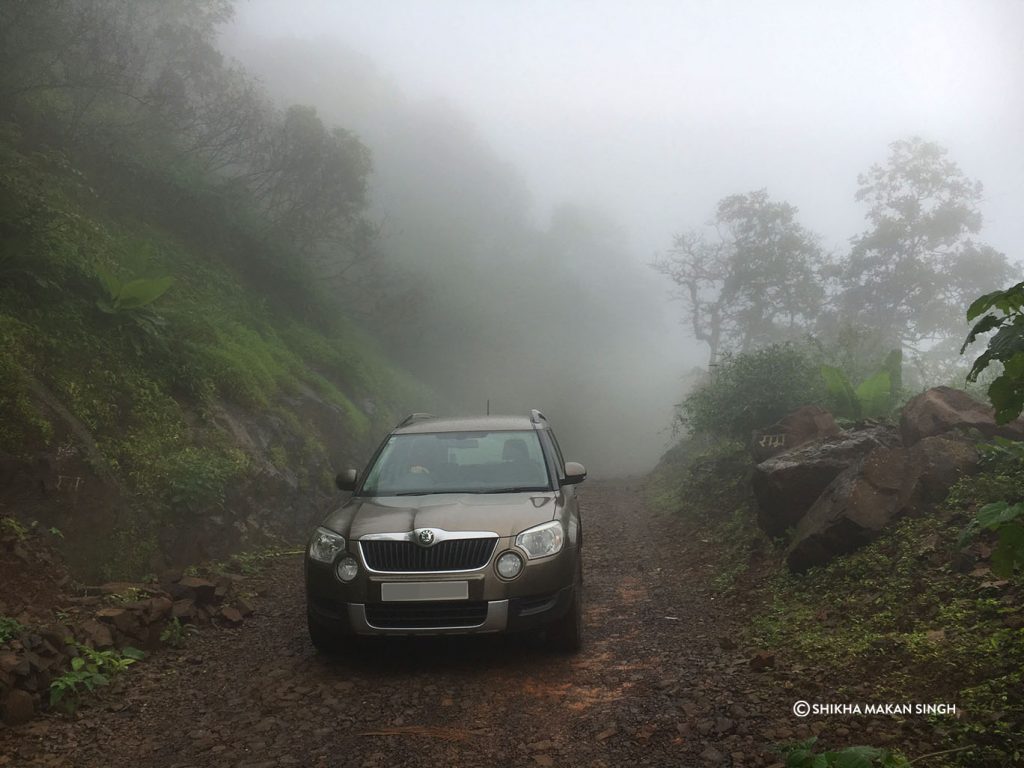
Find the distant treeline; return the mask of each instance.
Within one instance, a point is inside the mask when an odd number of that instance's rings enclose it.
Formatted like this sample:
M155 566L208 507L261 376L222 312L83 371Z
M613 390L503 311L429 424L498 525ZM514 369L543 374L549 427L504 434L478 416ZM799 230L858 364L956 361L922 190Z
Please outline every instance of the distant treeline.
M722 199L708 228L678 235L667 255L654 265L677 285L693 335L708 345L710 364L716 365L723 354L751 352L771 344L814 336L821 344L833 348L861 347L849 362L850 374L862 379L891 350L899 348L914 365L922 383L937 383L966 372L968 366L959 360L959 349L967 332L965 309L977 296L1003 286L1015 272L1004 254L976 239L982 228L982 185L967 178L942 146L917 137L892 143L888 160L859 176L856 200L866 205L867 229L852 237L847 251L828 253L818 238L798 221L795 206L771 199L765 189Z

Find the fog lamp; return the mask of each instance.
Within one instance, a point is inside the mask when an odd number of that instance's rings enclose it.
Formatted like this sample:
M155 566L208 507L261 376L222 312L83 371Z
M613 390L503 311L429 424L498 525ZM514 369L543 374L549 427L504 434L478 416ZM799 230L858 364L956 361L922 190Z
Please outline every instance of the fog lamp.
M523 567L523 559L517 554L511 551L503 553L497 560L496 565L497 572L503 579L513 579L519 575Z
M339 561L336 567L336 575L339 580L346 583L352 581L358 573L359 567L357 562L352 556L346 556Z

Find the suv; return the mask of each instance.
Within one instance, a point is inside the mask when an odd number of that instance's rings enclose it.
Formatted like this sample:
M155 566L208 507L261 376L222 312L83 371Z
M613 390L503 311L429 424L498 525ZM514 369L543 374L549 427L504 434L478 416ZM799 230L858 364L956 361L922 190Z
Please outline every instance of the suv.
M536 409L527 417L496 416L440 419L427 414L412 414L391 431L372 457L363 476L352 469L337 475L338 488L353 491L351 498L325 518L311 538L305 560L308 626L312 643L322 651L334 650L349 636L499 633L546 628L548 640L560 650L575 651L580 647L582 606L582 530L575 486L587 477L583 465L565 460L545 417Z

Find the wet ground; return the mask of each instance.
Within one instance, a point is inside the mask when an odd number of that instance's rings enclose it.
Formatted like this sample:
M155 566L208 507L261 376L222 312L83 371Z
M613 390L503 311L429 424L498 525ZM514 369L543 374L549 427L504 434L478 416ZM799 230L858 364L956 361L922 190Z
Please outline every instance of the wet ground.
M734 627L745 618L735 605L723 605L710 587L716 567L699 535L645 509L637 483L590 483L581 491L585 531L586 648L575 657L554 654L537 638L427 638L386 640L337 659L316 654L306 636L300 557L278 559L251 582L263 595L256 599L257 614L238 628L206 628L182 651L163 651L125 675L119 691L105 693L72 718L52 714L23 727L0 731L0 766L48 766L185 768L223 766L232 768L446 766L767 766L779 760L765 750L779 738L810 735L813 725L789 713L794 697L777 671L755 672L749 664L753 649L733 647Z

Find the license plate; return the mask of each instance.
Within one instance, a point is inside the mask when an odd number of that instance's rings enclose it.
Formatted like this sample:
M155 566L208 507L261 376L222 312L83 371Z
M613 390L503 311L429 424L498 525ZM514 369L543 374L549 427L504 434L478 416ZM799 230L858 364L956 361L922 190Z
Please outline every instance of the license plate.
M381 583L381 601L426 601L449 600L468 600L468 581L446 581L444 582L413 582Z

